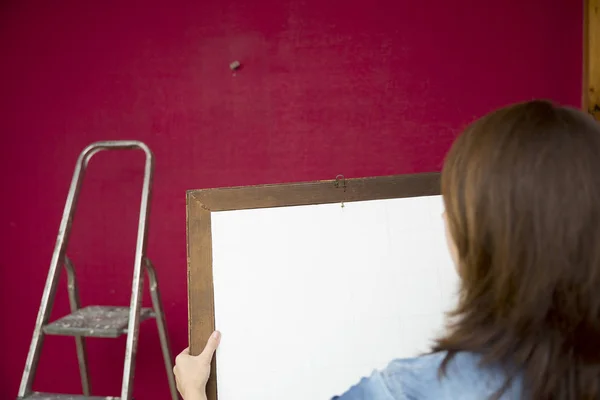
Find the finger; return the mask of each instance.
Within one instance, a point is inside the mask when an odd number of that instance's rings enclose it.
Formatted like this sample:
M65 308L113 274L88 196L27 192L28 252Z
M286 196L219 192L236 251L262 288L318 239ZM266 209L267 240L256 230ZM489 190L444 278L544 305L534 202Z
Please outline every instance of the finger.
M189 347L188 347L182 351L179 355L188 355L190 354L189 349Z
M175 378L176 382L176 387L179 392L181 392L180 387L181 387L180 384L179 379L176 374Z
M175 367L179 362L180 364L181 360L190 355L189 351L189 347L185 349L180 353L176 356L175 361Z
M221 335L219 331L215 331L209 338L206 345L204 349L200 355L200 357L208 363L210 362L220 342Z

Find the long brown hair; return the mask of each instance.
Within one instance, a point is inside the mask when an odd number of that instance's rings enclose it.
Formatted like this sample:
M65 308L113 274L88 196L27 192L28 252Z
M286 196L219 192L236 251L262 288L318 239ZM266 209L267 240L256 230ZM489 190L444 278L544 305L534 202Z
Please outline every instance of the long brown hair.
M482 354L482 365L502 365L507 373L507 382L494 397L499 398L517 375L522 381L523 397L534 399L600 399L600 125L583 112L544 101L532 101L500 109L473 123L455 142L446 158L442 174L442 189L449 229L457 249L458 267L462 280L458 306L452 315L448 335L438 341L435 350L449 351L441 369L442 374L456 352L469 351Z

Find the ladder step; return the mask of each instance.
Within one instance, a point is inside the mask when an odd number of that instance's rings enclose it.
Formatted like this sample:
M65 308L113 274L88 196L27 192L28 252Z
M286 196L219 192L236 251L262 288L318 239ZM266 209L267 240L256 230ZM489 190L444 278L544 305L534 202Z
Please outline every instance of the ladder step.
M109 338L115 338L127 333L127 327L129 319L130 307L96 306L90 306L78 310L47 325L42 329L47 335L79 336ZM140 322L155 316L154 311L150 308L142 308L140 312Z
M20 397L18 400L119 400L119 397L101 396L86 396L82 395L62 394L40 393L36 392L24 397Z

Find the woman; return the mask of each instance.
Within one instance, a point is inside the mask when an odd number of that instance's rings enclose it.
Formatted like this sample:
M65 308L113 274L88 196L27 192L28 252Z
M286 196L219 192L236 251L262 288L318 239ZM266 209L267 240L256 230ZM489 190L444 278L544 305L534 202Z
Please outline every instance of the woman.
M444 216L449 248L461 278L460 300L456 310L452 313L447 335L437 341L432 353L421 357L393 361L386 369L365 378L337 400L458 399L600 399L600 125L583 112L542 101L532 101L497 110L472 124L454 143L445 161L442 173L442 192L446 210ZM178 357L175 371L184 400L203 399L211 359L219 340L218 332L209 341L202 355L193 358L184 352Z

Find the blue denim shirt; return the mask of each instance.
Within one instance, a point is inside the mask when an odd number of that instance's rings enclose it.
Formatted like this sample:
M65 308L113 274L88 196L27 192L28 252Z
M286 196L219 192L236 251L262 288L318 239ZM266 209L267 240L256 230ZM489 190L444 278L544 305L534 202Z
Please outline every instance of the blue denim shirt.
M385 370L374 372L369 378L364 378L343 395L333 398L339 400L408 400L428 399L443 400L484 400L491 397L502 387L505 381L505 376L500 368L487 367L483 368L478 365L481 357L476 354L465 352L458 353L448 365L446 375L441 378L437 372L447 352L440 352L410 359L400 359L392 361ZM501 398L502 400L515 399L521 399L521 384L520 379L515 379Z

